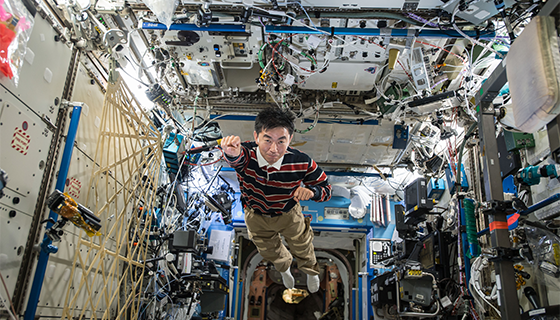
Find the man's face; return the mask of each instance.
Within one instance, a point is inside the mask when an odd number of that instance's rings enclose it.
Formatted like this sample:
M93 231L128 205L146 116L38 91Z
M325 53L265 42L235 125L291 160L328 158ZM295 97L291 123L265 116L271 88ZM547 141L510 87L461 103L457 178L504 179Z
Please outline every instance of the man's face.
M259 147L262 156L269 164L273 164L281 158L285 154L293 136L294 135L290 136L288 129L281 127L271 129L263 130L259 133L254 132L255 141Z

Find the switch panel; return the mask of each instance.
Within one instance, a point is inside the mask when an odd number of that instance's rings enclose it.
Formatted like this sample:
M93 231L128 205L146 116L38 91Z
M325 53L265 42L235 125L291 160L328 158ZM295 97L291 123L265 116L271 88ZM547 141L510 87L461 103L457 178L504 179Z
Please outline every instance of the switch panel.
M327 219L348 220L349 216L348 208L343 208L325 207L324 212L324 218Z

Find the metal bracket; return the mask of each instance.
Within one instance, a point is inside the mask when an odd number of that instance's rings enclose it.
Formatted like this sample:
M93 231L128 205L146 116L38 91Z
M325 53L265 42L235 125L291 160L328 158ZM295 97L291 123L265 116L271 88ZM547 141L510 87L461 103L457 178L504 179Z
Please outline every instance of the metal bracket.
M127 43L127 39L126 35L123 30L117 29L110 29L104 34L103 38L103 42L108 48L115 49L119 45L123 45ZM119 51L121 50L117 50L115 51Z
M513 201L489 201L490 207L483 210L482 212L487 215L493 215L497 213L501 213L510 214L516 212L516 211L513 207Z
M488 260L493 262L498 261L502 261L506 260L508 261L512 261L520 256L519 254L519 250L513 249L511 248L497 247L492 249L496 252L495 253L494 257L488 259Z
M116 61L112 53L112 49L110 48L108 48L110 54L109 63L109 72L108 81L113 84L119 79L119 74L117 70L116 72Z

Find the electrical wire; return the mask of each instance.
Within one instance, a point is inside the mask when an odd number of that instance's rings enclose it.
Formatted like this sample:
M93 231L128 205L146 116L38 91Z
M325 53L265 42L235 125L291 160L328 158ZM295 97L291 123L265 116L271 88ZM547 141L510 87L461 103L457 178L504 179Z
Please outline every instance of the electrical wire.
M3 276L0 271L0 278L3 285L5 291L7 295L9 303L13 312L13 314L12 314L9 309L8 311L14 319L15 320L15 316L17 313L12 302L8 289ZM7 307L6 309L8 309Z
M458 27L455 22L455 17L458 12L459 8L460 2L458 2L453 12L452 19L451 18L452 24L454 29L465 38L472 42L474 44L478 44L478 45L491 51L501 58L503 59L503 55L492 48L484 44L478 40L471 38L460 29Z
M479 286L480 276L480 270L482 266L484 266L484 259L482 256L478 256L472 264L471 269L471 278L469 282L469 287L470 291L475 293L479 296L473 295L475 300L483 310L485 309L481 302L477 299L480 298L484 302L493 308L496 312L501 318L501 312L487 299L497 298L498 293L497 292L497 287L495 284L491 294L493 295L489 296L485 295L481 290Z
M120 67L120 71L121 71L131 78L132 79L147 87L149 87L151 86L147 84L139 79L136 78L131 75L122 67ZM126 56L124 57L128 60L129 60Z
M307 17L314 28L317 28L308 14L306 10L303 6L300 1L295 1L293 2L289 2L286 4L295 4L299 5L301 9L302 9L304 13Z
M218 162L224 158L224 153L222 149L220 148L215 148L215 150L219 150L221 152L221 156L216 160L212 162L202 164L196 163L192 163L187 160L186 161L188 165L193 166L207 166L212 165Z

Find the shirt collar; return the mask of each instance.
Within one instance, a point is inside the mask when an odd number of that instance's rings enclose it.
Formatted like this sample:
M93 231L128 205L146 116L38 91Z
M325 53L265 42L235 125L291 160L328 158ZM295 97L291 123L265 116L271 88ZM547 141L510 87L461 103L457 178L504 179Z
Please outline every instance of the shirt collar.
M271 165L266 161L262 155L258 146L257 147L257 151L256 149L258 163L259 167L271 166L278 170L280 170L284 156L283 156L277 161L273 164Z

